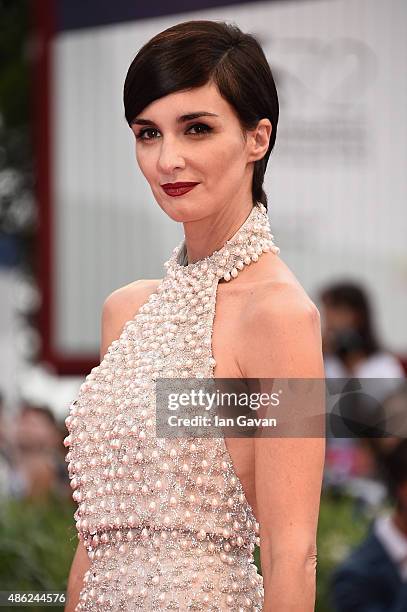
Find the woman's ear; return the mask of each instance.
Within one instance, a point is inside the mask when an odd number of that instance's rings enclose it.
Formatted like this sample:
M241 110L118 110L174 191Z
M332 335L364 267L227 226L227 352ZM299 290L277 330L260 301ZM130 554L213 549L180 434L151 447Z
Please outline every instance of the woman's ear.
M259 122L254 130L250 132L249 147L249 156L248 161L255 161L263 158L267 152L269 145L270 138L272 130L272 125L268 118L262 118Z

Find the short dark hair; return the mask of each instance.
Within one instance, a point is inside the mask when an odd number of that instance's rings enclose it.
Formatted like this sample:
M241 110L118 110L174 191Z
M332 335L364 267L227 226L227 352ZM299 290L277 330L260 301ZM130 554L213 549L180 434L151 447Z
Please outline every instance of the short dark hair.
M344 280L331 284L320 291L320 298L322 303L328 307L346 307L352 310L358 317L358 321L357 328L362 340L363 348L366 355L370 355L382 349L376 336L373 324L373 316L371 304L368 292L359 282L349 280Z
M155 100L175 92L202 86L210 82L214 82L222 96L235 110L243 130L253 130L262 118L268 118L273 126L268 150L262 160L255 160L252 185L252 194L253 204L260 201L267 209L267 197L263 189L264 175L270 155L275 143L279 113L279 105L276 87L269 64L259 43L253 35L244 33L234 24L219 21L203 20L193 20L174 25L156 35L141 48L133 60L128 70L124 85L124 97L125 117L129 125L136 116L148 105Z

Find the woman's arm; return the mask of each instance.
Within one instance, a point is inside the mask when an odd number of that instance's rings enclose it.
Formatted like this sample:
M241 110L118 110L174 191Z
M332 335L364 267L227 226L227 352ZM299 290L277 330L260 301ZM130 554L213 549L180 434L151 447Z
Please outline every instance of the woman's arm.
M261 437L254 438L256 502L260 527L260 557L265 591L264 612L313 612L315 607L317 550L316 537L325 453L325 442L324 431L322 437L301 437L302 428L294 437L289 435L290 417L296 412L289 406L284 406L283 393L278 410L269 411L268 416L288 416L288 429L279 438L278 423L274 431L265 428ZM324 373L319 312L313 303L296 289L290 288L271 293L269 299L260 300L253 318L253 325L249 325L245 355L241 368L246 377L260 379L261 388L267 389L267 379L306 378L324 379ZM310 406L310 417L324 410L321 405L313 412L315 406ZM304 399L304 428L307 422L307 403ZM267 392L275 392L276 388L270 384Z
M74 558L72 563L68 580L67 595L67 600L65 608L65 612L74 612L79 599L80 592L83 587L83 581L84 575L90 566L90 560L86 549L83 543L79 540Z

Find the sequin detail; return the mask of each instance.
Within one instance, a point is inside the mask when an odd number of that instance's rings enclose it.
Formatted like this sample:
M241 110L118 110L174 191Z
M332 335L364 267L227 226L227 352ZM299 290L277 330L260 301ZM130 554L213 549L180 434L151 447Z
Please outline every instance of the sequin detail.
M258 524L235 471L224 438L157 438L155 434L155 381L159 378L213 378L216 363L212 353L212 333L219 279L233 280L244 266L256 261L266 251L279 252L273 241L266 209L258 203L230 240L210 256L189 265L182 265L186 241L181 241L165 264L167 272L156 290L125 325L119 339L113 342L99 365L88 374L66 420L69 433L64 442L69 449L66 456L74 499L78 505L75 515L78 536L87 549L91 564L85 576L76 611L191 610L261 611L264 599L263 580L254 563L253 552L256 544L260 544Z

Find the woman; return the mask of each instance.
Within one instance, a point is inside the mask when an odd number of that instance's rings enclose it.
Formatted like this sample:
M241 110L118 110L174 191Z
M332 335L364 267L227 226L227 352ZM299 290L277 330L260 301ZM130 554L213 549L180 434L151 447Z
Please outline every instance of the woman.
M268 63L257 41L236 27L213 21L192 21L173 26L153 38L139 52L129 67L124 88L125 115L136 141L136 159L161 209L173 220L183 223L185 239L172 252L163 279L137 281L110 294L103 307L101 363L87 378L67 420L69 452L67 458L78 508L75 516L80 540L69 579L69 610L217 610L312 611L315 599L316 533L324 454L324 439L253 438L167 439L154 436L155 382L158 378L323 377L319 312L277 253L266 214L267 199L262 187L267 162L275 141L278 116L277 94ZM262 576L257 571L252 552L260 541Z

